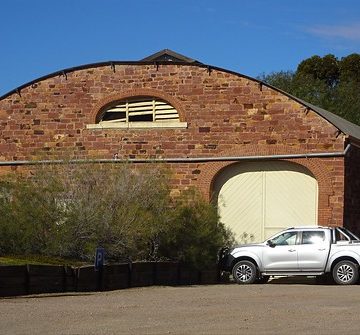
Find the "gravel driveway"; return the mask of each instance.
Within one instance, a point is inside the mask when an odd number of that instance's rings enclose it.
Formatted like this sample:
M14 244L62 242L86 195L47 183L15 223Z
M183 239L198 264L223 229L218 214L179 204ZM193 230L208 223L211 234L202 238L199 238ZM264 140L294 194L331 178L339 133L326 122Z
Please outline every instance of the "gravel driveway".
M269 284L241 286L236 284L224 285L176 287L152 287L131 289L99 293L37 296L0 299L0 334L156 334L327 334L360 334L360 295L359 286L344 287L336 286L315 285L310 281L293 281L281 280L272 280Z

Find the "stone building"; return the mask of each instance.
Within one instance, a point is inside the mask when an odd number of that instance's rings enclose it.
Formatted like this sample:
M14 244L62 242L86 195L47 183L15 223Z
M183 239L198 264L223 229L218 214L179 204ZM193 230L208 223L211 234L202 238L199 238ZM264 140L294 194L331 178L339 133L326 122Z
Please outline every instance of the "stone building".
M260 240L285 227L299 225L344 225L360 233L360 127L318 107L312 105L255 79L227 70L207 65L169 50L163 50L140 61L112 61L81 66L60 71L32 81L0 97L0 173L4 174L16 169L27 169L37 163L40 157L51 159L70 153L74 159L107 162L132 161L138 165L161 160L172 170L174 192L193 186L201 190L207 198L218 202L222 221L236 232L238 239Z

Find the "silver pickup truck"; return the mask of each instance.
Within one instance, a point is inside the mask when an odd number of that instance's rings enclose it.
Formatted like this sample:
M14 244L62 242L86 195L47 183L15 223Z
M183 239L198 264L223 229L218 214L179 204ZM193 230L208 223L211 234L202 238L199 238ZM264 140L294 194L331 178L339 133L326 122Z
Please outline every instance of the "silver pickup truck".
M267 282L270 276L317 276L321 278L331 276L337 284L348 285L357 283L359 278L360 250L360 239L347 229L340 227L297 227L287 229L275 235L262 243L256 244L241 245L232 249L225 248L221 250L219 257L219 265L221 270L231 272L235 281L240 284L249 284L257 282Z

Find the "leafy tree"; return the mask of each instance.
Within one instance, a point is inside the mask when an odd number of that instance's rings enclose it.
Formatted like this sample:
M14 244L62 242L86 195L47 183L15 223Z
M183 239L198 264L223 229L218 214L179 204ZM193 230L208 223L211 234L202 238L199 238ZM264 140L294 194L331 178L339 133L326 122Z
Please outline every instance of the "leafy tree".
M340 79L344 82L360 82L360 54L351 54L347 56L342 58L341 62L339 63L340 75Z
M334 55L329 54L323 57L313 56L301 62L298 66L296 73L297 76L310 76L315 80L319 80L324 82L327 86L332 87L336 86L339 80L339 62Z

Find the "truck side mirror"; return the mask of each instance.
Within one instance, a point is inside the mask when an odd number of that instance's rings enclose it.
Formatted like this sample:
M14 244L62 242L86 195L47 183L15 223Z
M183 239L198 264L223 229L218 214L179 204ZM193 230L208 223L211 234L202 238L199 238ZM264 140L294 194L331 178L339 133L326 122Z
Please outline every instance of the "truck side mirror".
M272 248L273 248L277 245L271 240L269 240L265 243Z

